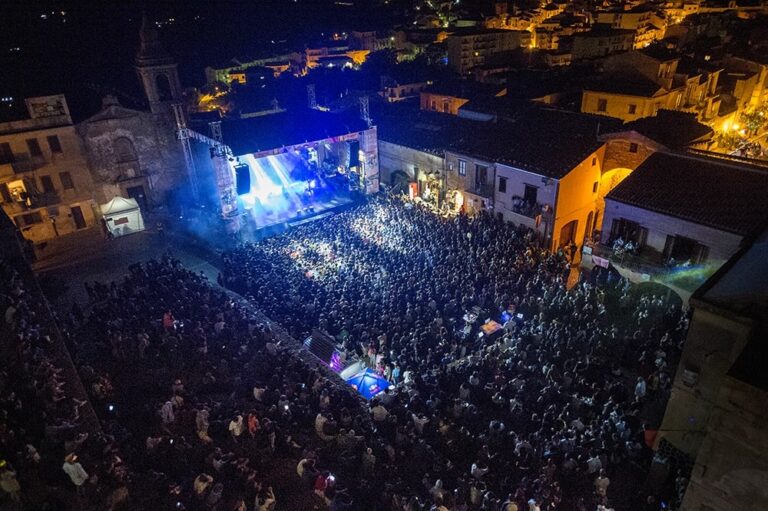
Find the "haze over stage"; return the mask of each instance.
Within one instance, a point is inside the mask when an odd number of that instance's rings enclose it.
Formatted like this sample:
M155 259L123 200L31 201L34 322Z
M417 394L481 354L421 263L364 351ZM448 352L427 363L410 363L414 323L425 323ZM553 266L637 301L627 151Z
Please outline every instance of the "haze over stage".
M275 150L285 147L347 135L369 129L366 122L350 114L339 114L310 109L297 109L253 118L222 121L222 135L225 142L231 149L234 156Z

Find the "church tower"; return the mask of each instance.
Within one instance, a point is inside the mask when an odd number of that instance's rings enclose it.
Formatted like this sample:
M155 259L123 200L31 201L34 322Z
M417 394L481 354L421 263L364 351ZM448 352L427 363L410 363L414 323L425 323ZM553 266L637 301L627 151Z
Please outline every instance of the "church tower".
M136 68L152 112L158 114L171 112L171 104L181 99L182 90L178 75L177 65L174 60L161 44L157 30L151 26L146 16L144 14L140 31L140 47L136 57Z

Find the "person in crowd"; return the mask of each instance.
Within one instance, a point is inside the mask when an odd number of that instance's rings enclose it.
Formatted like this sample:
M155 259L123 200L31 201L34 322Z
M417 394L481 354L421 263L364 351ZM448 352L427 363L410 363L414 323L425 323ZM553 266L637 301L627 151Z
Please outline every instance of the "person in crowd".
M652 399L667 397L687 326L687 310L634 290L629 282L599 269L570 287L568 257L544 250L535 231L503 222L490 215L444 217L395 199L381 198L279 235L224 251L219 283L244 298L236 298L168 255L129 267L126 277L109 284L93 283L90 311L65 315L62 332L104 431L81 437L84 409L70 395L63 373L44 350L50 343L35 325L33 310L16 277L1 281L6 323L18 333L32 387L28 393L45 400L52 412L44 422L49 437L78 450L108 493L127 487L127 501L137 509L154 494L165 495L157 509L200 508L275 507L275 494L267 482L277 459L289 456L297 460L296 485L338 509L487 509L563 509L610 504L602 473L629 459L634 466L647 467L651 457L643 436L650 428L637 392L637 378L648 378ZM325 369L300 355L297 339L304 338L317 328L335 338L348 364L367 360L389 378L391 389L366 403ZM480 335L485 317L505 325L498 335ZM612 485L611 501L624 486L638 489L635 481ZM9 411L20 398L1 390ZM0 381L20 375L12 363ZM192 497L203 484L203 499ZM208 484L197 478L210 473Z

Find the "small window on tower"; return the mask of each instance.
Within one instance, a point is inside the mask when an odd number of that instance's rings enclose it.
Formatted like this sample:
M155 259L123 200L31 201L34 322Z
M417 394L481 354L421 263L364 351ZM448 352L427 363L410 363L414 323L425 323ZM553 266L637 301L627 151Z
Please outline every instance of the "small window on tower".
M173 96L170 82L168 76L164 74L158 74L156 77L156 86L158 98L161 101L169 101L173 99Z

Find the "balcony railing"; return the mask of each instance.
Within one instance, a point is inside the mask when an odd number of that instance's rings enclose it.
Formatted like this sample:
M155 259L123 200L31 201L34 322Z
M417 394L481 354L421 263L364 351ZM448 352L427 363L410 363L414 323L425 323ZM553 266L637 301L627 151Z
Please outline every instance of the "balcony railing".
M31 208L52 206L62 202L58 192L54 191L50 192L44 192L35 194L30 196Z
M593 255L597 255L606 259L617 265L639 273L654 275L667 271L668 267L665 265L660 253L646 246L642 246L629 251L618 249L602 244L595 243L590 245Z
M523 216L530 218L534 218L542 212L542 205L538 203L532 203L519 196L512 196L512 211Z
M474 183L468 191L476 195L488 198L492 198L494 194L494 189L492 184L486 183Z
M21 173L34 171L48 164L47 160L42 156L32 156L27 153L14 154L14 160L11 164L15 173Z

